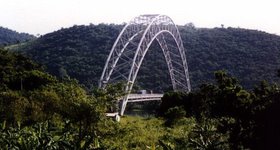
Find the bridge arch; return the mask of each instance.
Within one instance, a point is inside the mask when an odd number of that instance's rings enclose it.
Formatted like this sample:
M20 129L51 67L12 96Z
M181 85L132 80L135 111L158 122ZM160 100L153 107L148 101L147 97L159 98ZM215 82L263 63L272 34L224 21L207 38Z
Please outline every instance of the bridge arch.
M126 81L125 93L130 94L139 70L143 60L152 43L156 40L159 44L161 48L165 58L168 68L173 88L176 91L184 91L189 92L191 89L190 84L187 64L185 52L179 31L177 27L171 19L170 17L163 15L141 15L131 20L128 24L126 24L118 36L112 48L108 57L99 82L99 88L105 88L106 84L118 81ZM122 102L122 106L120 114L123 115L128 100L128 96L125 96Z

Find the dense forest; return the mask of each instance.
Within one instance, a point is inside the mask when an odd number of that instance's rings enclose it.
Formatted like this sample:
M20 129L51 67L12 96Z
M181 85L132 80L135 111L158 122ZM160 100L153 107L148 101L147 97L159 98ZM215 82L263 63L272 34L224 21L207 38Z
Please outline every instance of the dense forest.
M270 83L279 81L275 74L280 65L280 38L279 36L255 30L251 30L239 28L215 28L211 29L203 28L197 28L192 24L187 24L184 26L179 26L180 31L186 51L192 87L198 88L200 84L207 82L213 82L214 80L212 73L218 70L227 70L229 74L233 75L240 79L240 83L247 89L251 89L261 80L266 80ZM76 79L89 89L97 85L99 79L107 57L112 46L116 38L123 26L111 24L110 25L104 24L94 25L92 24L87 26L83 25L79 26L76 25L70 28L65 28L45 35L37 39L22 46L16 47L16 50L19 50L29 56L37 62L46 66L48 72L59 77L69 76ZM147 55L139 72L135 87L145 89L151 89L157 91L166 91L171 88L167 67L161 51L158 47L156 43L154 43ZM149 74L155 74L150 77Z
M278 117L280 104L280 88L278 84L270 84L264 81L255 86L254 90L246 90L239 83L238 79L233 77L221 70L214 73L215 82L202 84L198 89L189 93L173 92L165 93L156 116L146 118L127 116L122 117L121 122L116 122L105 116L105 112L109 109L116 106L117 99L123 95L121 84L109 85L104 89L94 89L86 92L77 82L68 77L58 78L45 72L43 67L18 53L0 49L0 134L0 149L19 149L23 150L36 149L47 149L51 150L60 149L124 149L179 150L183 149L196 150L244 149L259 150L278 150L280 146L280 132L279 128L280 124ZM280 70L277 74L280 78Z
M271 149L276 150L280 148L280 132L279 128L280 124L278 117L280 105L280 92L279 84L273 84L271 85L264 81L259 84L252 90L245 90L239 83L237 79L229 75L223 71L217 71L215 74L215 83L202 84L198 90L187 94L175 92L167 93L164 95L159 111L159 115L166 117L166 125L170 125L185 117L194 117L198 125L202 125L197 130L201 139L197 141L198 149L243 149L262 150ZM173 143L180 145L175 139ZM185 144L186 145L191 141L186 141ZM185 147L187 150L188 146Z
M19 33L15 31L0 26L0 47L1 47L13 44L18 44L18 43L30 41L30 40L35 39L35 36L25 33Z
M19 149L23 150L38 149L85 149L91 147L98 147L97 137L106 133L105 117L105 113L111 105L112 101L116 101L120 95L117 87L112 88L108 87L107 90L95 90L95 92L88 93L78 84L76 80L66 79L59 80L55 77L45 72L41 66L29 59L19 54L0 49L0 115L1 113L0 122L0 145L1 149ZM109 119L106 124L110 123Z

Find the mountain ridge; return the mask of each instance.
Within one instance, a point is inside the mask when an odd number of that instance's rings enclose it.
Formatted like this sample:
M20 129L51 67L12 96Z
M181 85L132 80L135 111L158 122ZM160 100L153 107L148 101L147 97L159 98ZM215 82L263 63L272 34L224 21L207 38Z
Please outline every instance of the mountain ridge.
M27 33L20 33L14 30L11 30L11 29L0 26L0 46L6 46L14 44L17 44L22 42L26 42L28 41L36 38L35 36Z
M278 82L279 80L276 76L276 72L280 67L280 36L261 31L238 28L197 28L190 24L183 26L178 26L186 51L191 83L195 89L200 85L213 79L213 72L219 70L227 70L230 74L239 78L242 85L248 88L253 88L255 84L262 80L266 80L270 82ZM45 35L21 47L20 51L31 57L40 63L47 66L47 69L50 73L60 77L67 76L78 79L83 84L90 89L94 85L96 87L109 52L123 25L106 24L92 25L80 25L62 29ZM156 44L153 44L145 59L140 69L136 84L138 88L152 89L156 86L156 91L164 91L171 88L168 72L164 58ZM153 77L147 76L154 73Z

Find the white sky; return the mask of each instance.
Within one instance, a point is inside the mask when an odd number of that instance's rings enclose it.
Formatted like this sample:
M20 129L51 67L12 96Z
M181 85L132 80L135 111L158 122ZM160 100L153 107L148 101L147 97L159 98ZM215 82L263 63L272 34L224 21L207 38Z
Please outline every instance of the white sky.
M280 35L280 0L0 0L0 25L21 32L27 32L33 34L43 34L57 30L63 27L69 27L74 25L87 24L91 23L95 24L102 23L120 23L127 22L134 17L143 14L162 14L170 16L176 24L184 25L185 24L191 22L197 27L220 27L222 23L226 26L256 29Z

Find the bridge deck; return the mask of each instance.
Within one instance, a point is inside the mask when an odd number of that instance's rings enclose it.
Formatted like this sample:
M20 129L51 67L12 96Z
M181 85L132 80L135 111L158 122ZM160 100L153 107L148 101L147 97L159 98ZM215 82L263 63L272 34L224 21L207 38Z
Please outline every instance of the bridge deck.
M146 101L150 101L161 100L161 99L163 96L163 94L129 94L128 97L128 102L137 102Z

